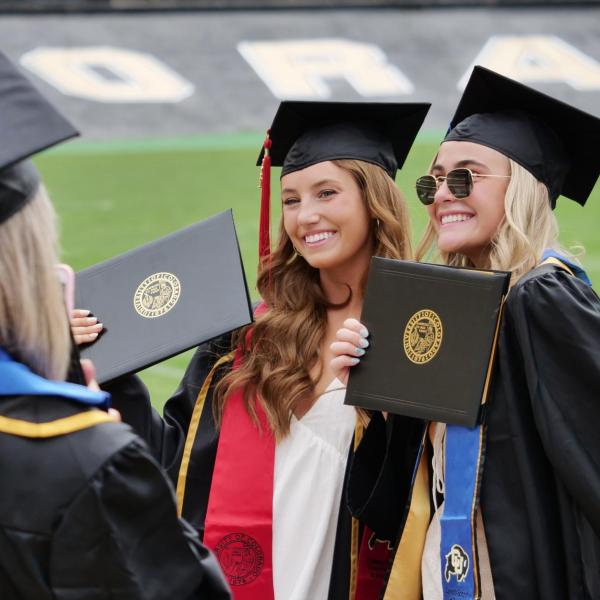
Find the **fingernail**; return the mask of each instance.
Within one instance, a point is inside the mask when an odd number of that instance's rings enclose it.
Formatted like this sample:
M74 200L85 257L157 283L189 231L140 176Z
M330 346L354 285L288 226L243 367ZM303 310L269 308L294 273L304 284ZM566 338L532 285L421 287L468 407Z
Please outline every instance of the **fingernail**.
M86 323L90 325L97 323L97 318L95 317L89 317L86 319Z
M360 361L360 359L358 358L351 358L350 361L351 366L353 366L359 363Z
M358 356L362 356L365 354L365 350L362 348L356 347L354 351Z
M369 342L367 339L363 338L361 338L359 342L359 346L362 348L366 348L369 346Z
M93 333L88 334L91 339L95 339L98 335L99 334L95 332Z
M360 330L359 334L364 338L368 337L369 335L369 334L368 330L364 327Z
M103 323L98 323L97 325L101 330L103 327Z
M90 310L84 309L80 309L79 308L80 316L85 317L89 315L90 314Z

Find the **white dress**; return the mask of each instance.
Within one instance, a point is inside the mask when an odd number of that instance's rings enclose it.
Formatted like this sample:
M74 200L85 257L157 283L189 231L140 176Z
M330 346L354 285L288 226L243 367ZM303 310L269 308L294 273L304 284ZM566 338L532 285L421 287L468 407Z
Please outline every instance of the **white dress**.
M356 414L354 407L344 405L345 387L336 378L300 421L292 416L290 433L276 446L273 507L273 576L275 600L327 600L340 503L349 450L355 428Z

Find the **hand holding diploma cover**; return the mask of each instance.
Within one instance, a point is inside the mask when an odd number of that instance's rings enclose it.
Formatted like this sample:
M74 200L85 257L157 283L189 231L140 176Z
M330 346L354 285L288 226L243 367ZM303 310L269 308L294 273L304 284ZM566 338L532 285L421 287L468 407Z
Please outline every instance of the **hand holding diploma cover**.
M496 339L501 317L503 299L507 292L510 273L469 269L373 257L371 264L361 321L370 331L370 349L358 365L351 370L346 397L347 404L430 420L473 427L479 421L491 373Z
M142 369L224 333L250 323L252 316L247 287L231 211L227 211L80 272L76 280L76 306L90 308L97 317L105 323L104 331L95 343L81 349L81 356L92 359L96 367L98 382L104 382L124 374Z

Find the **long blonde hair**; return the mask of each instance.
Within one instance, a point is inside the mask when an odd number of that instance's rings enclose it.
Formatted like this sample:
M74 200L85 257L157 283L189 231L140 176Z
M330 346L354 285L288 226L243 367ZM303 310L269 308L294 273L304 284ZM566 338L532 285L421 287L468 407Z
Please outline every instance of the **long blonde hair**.
M512 271L511 285L538 264L545 249L549 248L557 250L567 256L572 257L571 253L561 248L558 241L558 223L550 205L547 187L523 167L509 158L511 178L504 197L505 215L491 243L488 262L484 267L497 270ZM452 266L474 266L470 260L462 254L441 252L437 248L437 235L430 221L416 250L416 260L435 259Z
M20 210L0 225L0 344L17 360L26 364L36 373L49 379L64 380L68 368L70 347L69 326L60 285L55 270L58 253L56 215L44 188L41 184L34 197Z
M259 267L257 287L268 308L252 325L242 329L235 341L242 346L245 359L241 366L224 377L216 387L213 406L216 422L220 423L227 398L234 390L242 388L248 412L256 421L255 398L260 397L272 430L279 439L289 432L291 415L303 398L315 396L315 385L309 371L319 362L321 344L327 321L327 308L331 307L321 288L318 270L296 255L292 243L280 221L278 240L269 260ZM361 191L371 219L372 241L375 255L393 258L412 258L408 212L405 200L393 181L381 167L359 160L335 160L334 164L352 174Z

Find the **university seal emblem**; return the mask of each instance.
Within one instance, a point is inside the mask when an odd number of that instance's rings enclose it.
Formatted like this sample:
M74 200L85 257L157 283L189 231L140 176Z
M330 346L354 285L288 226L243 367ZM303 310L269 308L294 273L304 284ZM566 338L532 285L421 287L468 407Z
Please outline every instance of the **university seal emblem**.
M443 330L442 323L438 315L433 311L428 309L424 309L417 312L410 318L405 328L403 336L403 344L406 355L411 362L418 364L423 364L428 362L433 359L439 350L442 342L443 334Z
M161 272L148 276L137 288L133 300L134 307L137 313L145 318L154 318L161 317L172 309L176 304L179 299L181 291L181 285L179 279L173 274L166 272Z
M219 542L215 548L215 552L224 573L230 585L235 586L244 585L249 583L256 579L262 570L264 562L264 557L262 549L255 539L243 533L233 533L226 536Z

